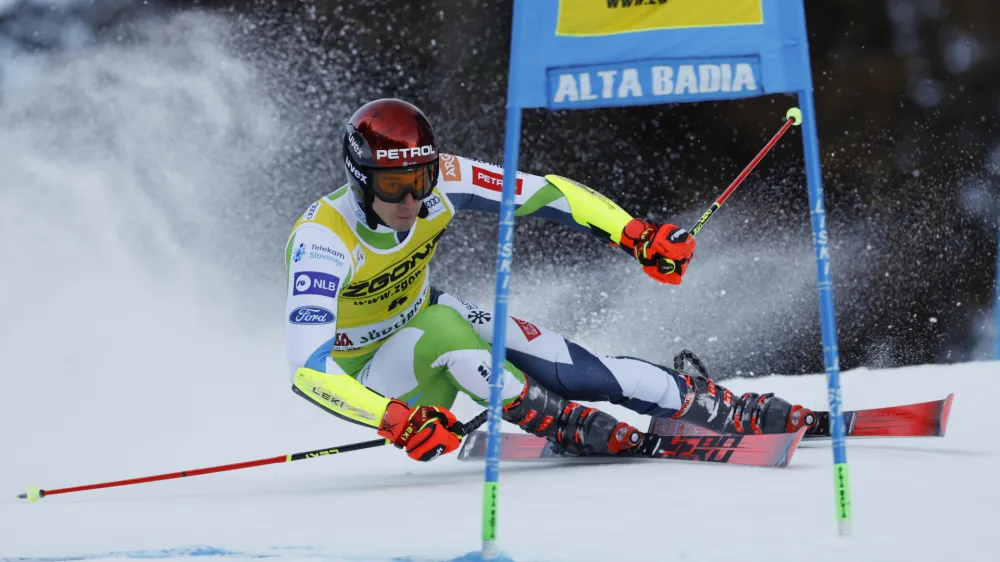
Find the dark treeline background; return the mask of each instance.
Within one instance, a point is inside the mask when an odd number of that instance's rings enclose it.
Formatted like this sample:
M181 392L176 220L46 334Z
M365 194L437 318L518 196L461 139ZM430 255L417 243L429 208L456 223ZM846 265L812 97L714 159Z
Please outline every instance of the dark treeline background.
M1000 3L993 0L806 0L833 264L842 368L985 359L990 348L1000 202ZM270 215L253 221L265 238L282 242L289 226L309 202L344 182L336 162L340 127L353 108L375 97L402 97L422 107L434 123L445 150L493 162L502 161L511 1L433 0L335 1L275 0L271 2L204 0L121 7L92 14L81 4L75 15L104 30L114 30L132 15L197 9L219 13L233 22L232 42L281 86L268 89L297 131L298 147L273 178ZM590 320L579 315L597 310L640 338L668 326L667 341L623 346L621 353L663 348L652 360L664 360L682 343L708 355L718 374L823 371L815 290L791 291L776 305L750 316L733 313L745 303L706 298L707 291L739 296L749 302L773 290L784 291L789 272L815 283L801 142L793 130L764 161L699 237L699 251L682 288L670 293L674 311L657 312L642 274L595 276L586 270L626 264L617 254L586 236L538 220L518 223L516 264L534 264L531 274L514 281L524 294L550 276L576 283L582 297L565 314L543 319L568 332ZM529 110L524 115L521 169L534 173L562 173L603 191L639 217L690 225L773 134L794 97L772 96L743 101L560 112ZM461 217L439 253L437 274L449 289L460 290L472 281L490 287L496 237L492 219ZM53 47L31 32L30 17L52 18L51 9L25 6L0 20L0 31L41 48ZM586 296L616 290L626 297L642 285L642 303L612 315ZM677 340L687 323L703 338ZM699 306L683 308L684 294Z

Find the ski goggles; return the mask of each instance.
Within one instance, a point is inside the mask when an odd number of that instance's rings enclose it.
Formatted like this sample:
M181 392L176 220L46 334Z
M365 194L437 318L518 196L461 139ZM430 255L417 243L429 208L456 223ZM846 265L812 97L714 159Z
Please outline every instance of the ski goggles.
M426 198L432 193L437 181L438 170L437 161L422 165L400 168L375 169L372 173L371 189L378 198L389 203L398 203L403 201L408 193L412 195L415 200L422 200Z

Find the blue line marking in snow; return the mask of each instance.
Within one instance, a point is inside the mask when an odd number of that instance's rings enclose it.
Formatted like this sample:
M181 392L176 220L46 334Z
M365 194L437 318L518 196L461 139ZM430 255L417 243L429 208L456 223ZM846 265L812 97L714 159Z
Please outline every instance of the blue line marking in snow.
M157 559L206 557L233 558L233 557L259 559L270 558L281 558L287 556L303 555L312 558L341 561L374 562L380 559L372 558L347 558L326 553L316 547L298 546L270 547L266 552L242 552L209 546L194 546L164 549L121 551L111 551L107 553L41 557L1 557L0 562L73 562L112 558L153 560ZM474 552L446 561L421 557L400 557L388 559L388 562L477 562L482 560L480 553ZM501 555L495 562L513 562L512 559Z
M467 554L455 559L450 562L483 562L482 553L477 551ZM491 560L495 562L515 562L510 558L501 554L497 557Z
M279 556L281 554L254 554L230 551L225 549L208 546L196 546L179 548L148 550L122 551L113 551L100 554L91 554L47 557L20 557L4 558L3 561L14 562L58 562L81 561L106 558L159 559L181 557L232 557L236 556L252 558L265 558Z

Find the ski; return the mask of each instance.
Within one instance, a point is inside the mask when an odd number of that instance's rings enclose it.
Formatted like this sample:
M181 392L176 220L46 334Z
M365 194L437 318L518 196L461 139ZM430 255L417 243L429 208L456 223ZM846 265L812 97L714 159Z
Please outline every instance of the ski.
M906 405L851 411L844 412L846 433L849 438L870 437L943 437L946 431L954 396L953 392L942 400ZM718 436L716 432L678 420L667 418L652 418L648 432L663 436ZM830 439L830 421L829 412L817 411L818 421L816 426L808 431L803 438L806 441Z
M652 450L643 454L574 456L565 454L560 448L546 439L527 434L511 433L501 433L500 460L508 461L564 460L582 462L612 462L639 459L663 459L780 468L787 466L804 434L804 429L793 434L754 435L744 436L731 435L693 436L662 436ZM459 460L472 460L485 459L487 446L487 432L475 431L464 440L458 454Z

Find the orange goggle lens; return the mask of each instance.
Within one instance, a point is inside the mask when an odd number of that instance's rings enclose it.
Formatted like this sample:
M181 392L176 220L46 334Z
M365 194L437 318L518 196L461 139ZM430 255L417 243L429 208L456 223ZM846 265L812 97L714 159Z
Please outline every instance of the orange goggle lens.
M431 166L424 166L417 168L402 170L375 171L372 186L375 195L384 201L392 203L402 202L408 192L417 200L422 200L431 194L435 184Z

